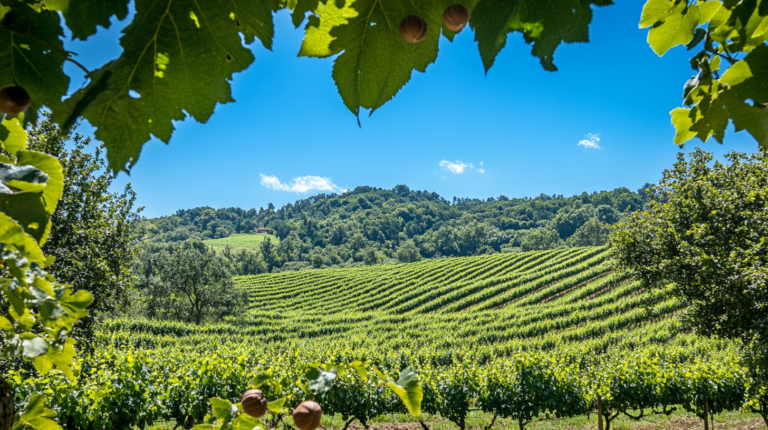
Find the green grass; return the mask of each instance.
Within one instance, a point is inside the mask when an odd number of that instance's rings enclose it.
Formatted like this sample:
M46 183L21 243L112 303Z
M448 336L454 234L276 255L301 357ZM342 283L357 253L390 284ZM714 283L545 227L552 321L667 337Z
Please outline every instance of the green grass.
M256 250L261 243L267 238L269 238L275 246L279 243L279 239L275 236L264 234L235 234L225 238L204 240L204 243L216 250L222 250L227 245L233 249L239 249Z
M669 416L661 415L649 415L637 421L628 418L622 415L612 421L610 430L699 430L704 428L702 419L679 409ZM537 420L528 424L525 430L595 430L597 426L596 415L592 415L562 419L541 417ZM727 412L715 415L715 430L757 430L765 427L760 415L753 413ZM373 418L368 424L371 430L423 430L416 419L409 415L384 415ZM486 430L493 419L493 415L474 410L466 417L466 430ZM457 426L441 417L422 414L422 419L430 430L458 430ZM327 430L344 429L345 422L339 414L332 416L324 414L320 423ZM491 429L504 430L518 430L518 423L511 419L497 418ZM147 430L173 430L175 424L168 422L149 426ZM349 430L359 430L363 427L357 420L349 426ZM282 419L287 424L293 424L289 415ZM278 425L278 429L282 430L282 426Z

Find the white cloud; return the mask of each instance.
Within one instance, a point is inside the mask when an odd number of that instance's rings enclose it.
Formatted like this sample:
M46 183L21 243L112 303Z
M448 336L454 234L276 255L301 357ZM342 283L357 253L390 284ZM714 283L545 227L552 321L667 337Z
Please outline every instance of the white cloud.
M466 168L472 169L473 167L472 163L466 164L461 162L457 160L456 163L450 162L446 160L442 160L439 164L441 168L455 174L460 174L464 172Z
M585 137L588 138L580 141L577 146L583 146L586 148L596 149L600 149L598 143L600 140L599 134L588 133Z
M286 183L280 182L276 176L272 175L265 175L260 173L260 181L261 185L275 190L299 193L305 193L311 191L326 191L336 193L344 193L347 189L334 184L329 178L310 175L294 178L292 183Z
M485 170L483 169L478 169L478 172L482 174L486 173L485 172Z

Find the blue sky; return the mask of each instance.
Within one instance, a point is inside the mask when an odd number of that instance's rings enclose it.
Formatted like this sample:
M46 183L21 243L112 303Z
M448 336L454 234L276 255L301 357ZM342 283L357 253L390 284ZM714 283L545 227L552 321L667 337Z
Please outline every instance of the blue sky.
M277 207L328 189L344 189L364 185L386 188L405 183L412 189L435 191L445 197L536 196L541 193L570 195L625 186L634 190L661 177L661 172L675 161L674 131L668 112L681 104L683 84L693 73L688 63L691 53L678 46L659 59L646 43L647 30L637 29L643 1L619 0L617 5L595 9L589 44L560 45L554 57L559 72L545 72L519 35L511 36L492 69L485 76L472 31L468 27L451 43L442 38L438 60L423 73L416 73L396 97L372 115L361 115L361 127L342 103L331 77L332 59L296 58L304 31L293 28L288 12L277 13L273 51L254 44L256 62L232 80L234 103L219 105L207 125L189 120L175 124L177 129L169 146L157 140L148 142L130 176L121 172L114 184L115 191L130 181L148 218L195 206L258 208L273 202ZM78 60L93 69L119 54L119 24L100 32L85 43L67 42L65 47L79 53ZM722 146L712 139L706 143L695 140L687 143L721 155L730 150L754 152L758 145L746 132L734 133L731 127ZM81 84L75 69L67 65L74 89ZM78 131L91 134L87 123Z

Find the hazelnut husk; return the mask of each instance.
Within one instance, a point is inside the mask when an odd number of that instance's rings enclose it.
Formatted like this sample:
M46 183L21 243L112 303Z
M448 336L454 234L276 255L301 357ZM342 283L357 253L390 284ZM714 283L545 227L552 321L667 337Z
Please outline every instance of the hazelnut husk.
M446 27L455 32L459 32L463 30L470 18L469 10L463 5L459 4L453 4L445 9L443 16L443 20Z
M294 423L297 428L301 430L315 430L320 424L322 414L322 410L319 404L310 400L302 403L295 408L292 413Z
M399 30L402 38L409 43L417 43L422 41L428 35L428 23L422 18L415 15L407 15L401 22L399 26Z
M253 417L258 418L264 416L267 411L267 402L263 395L262 391L258 389L250 389L244 393L241 399L241 405L245 413Z
M24 111L29 107L31 100L29 93L23 88L19 86L11 86L0 89L0 112L11 115L15 115Z

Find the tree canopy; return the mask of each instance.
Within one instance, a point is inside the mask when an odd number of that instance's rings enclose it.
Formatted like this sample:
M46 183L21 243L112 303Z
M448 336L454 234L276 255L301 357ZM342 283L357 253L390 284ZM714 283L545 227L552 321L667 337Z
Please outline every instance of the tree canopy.
M535 198L510 198L503 196L475 199L454 198L451 202L434 193L412 190L403 184L390 190L363 186L341 194L320 194L288 204L275 211L271 209L212 208L204 207L181 210L170 216L148 220L146 232L150 242L165 243L224 238L234 234L252 234L260 227L277 236L279 243L262 241L258 256L243 250L226 251L222 254L231 261L238 275L280 270L292 270L401 261L448 256L469 256L500 252L502 248L549 249L566 245L565 241L592 218L599 231L618 221L626 211L640 210L647 201L647 196L624 188L565 197L561 195L541 195ZM534 234L536 227L547 227L556 234L543 240L531 238L531 247L521 245L528 235ZM606 235L602 234L587 243L600 246L605 243Z
M712 162L713 155L697 149L687 159L681 153L673 169L664 172L663 179L655 190L659 198L650 202L645 211L633 213L623 222L619 223L610 240L618 264L651 287L662 287L672 282L671 293L686 304L685 319L698 333L740 339L746 347L746 351L757 363L749 368L762 372L761 380L768 383L768 287L766 281L768 254L768 166L760 154L750 156L733 152L726 156L729 163Z

